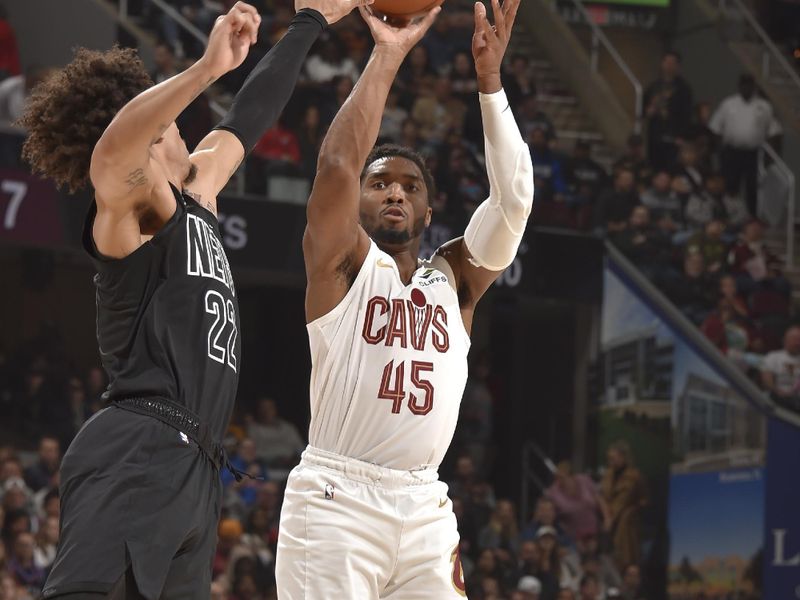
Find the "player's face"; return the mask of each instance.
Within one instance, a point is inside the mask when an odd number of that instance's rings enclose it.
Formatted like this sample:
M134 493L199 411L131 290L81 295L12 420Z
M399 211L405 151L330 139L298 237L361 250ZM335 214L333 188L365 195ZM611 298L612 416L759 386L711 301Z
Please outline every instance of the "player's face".
M161 158L169 171L175 174L183 184L189 184L194 178L196 169L190 160L190 156L185 142L181 136L177 126L174 121L164 132L160 141L156 146L159 150L161 154Z
M412 161L402 157L388 157L373 162L368 168L362 183L361 194L360 215L361 223L369 236L379 243L395 246L404 246L420 236L426 227L430 224L431 210L428 201L428 193L420 168Z

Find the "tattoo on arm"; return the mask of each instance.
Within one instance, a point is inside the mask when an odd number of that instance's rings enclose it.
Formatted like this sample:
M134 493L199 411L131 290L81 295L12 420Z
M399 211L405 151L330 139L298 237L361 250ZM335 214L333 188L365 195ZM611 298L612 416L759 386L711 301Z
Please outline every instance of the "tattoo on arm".
M210 212L215 215L217 214L215 209L213 205L209 202L202 199L202 195L186 190L183 192L190 197L196 202Z
M142 168L138 168L129 173L127 178L125 180L129 187L129 191L132 191L134 189L147 183L147 179Z

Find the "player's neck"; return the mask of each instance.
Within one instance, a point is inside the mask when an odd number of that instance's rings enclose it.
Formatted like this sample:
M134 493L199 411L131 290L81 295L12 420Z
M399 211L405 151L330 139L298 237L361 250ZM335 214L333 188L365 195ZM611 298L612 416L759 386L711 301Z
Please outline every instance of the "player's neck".
M395 261L397 265L401 279L405 284L409 283L414 273L418 267L419 245L415 244L412 246L407 246L399 248L395 248L390 246L380 248L392 257Z

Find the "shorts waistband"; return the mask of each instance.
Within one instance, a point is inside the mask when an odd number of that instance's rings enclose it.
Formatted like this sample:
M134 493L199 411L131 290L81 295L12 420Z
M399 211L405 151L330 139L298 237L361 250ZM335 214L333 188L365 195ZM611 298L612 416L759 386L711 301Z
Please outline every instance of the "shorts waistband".
M409 470L401 470L388 468L313 447L309 445L302 454L301 464L326 468L340 472L349 479L388 488L399 488L429 484L439 480L438 470L432 467Z
M202 451L209 459L217 470L228 463L222 445L213 439L209 426L187 408L165 398L157 397L129 397L114 400L113 405L128 411L152 417L174 428L194 441Z

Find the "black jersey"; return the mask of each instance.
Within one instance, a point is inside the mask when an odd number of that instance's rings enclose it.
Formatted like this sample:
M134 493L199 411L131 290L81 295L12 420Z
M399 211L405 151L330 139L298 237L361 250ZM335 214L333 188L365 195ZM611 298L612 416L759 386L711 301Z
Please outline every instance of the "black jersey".
M111 381L103 398L110 401L134 397L161 397L185 406L207 424L216 440L221 440L233 409L241 364L238 303L229 265L223 246L216 216L172 187L177 204L175 213L153 238L123 259L110 259L98 253L91 234L96 210L95 202L91 205L84 228L83 243L96 267L97 334L102 363Z

